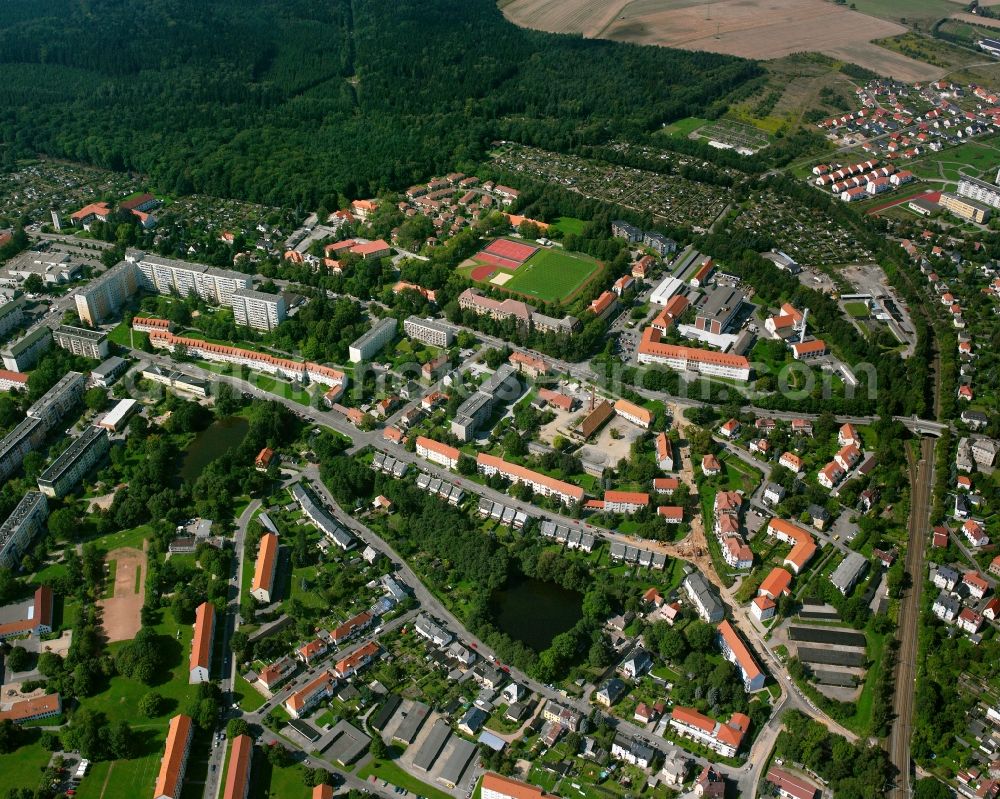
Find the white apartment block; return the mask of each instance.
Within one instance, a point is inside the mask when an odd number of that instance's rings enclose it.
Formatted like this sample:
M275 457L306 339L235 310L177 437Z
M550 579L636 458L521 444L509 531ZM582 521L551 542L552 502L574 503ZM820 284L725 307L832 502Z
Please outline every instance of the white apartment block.
M456 469L460 456L460 451L456 448L420 435L416 440L416 451L419 456L450 469Z
M71 491L82 478L110 449L110 441L106 431L96 427L88 427L79 437L75 438L67 449L63 451L37 479L39 490L48 497L62 497Z
M449 347L454 339L454 331L450 326L430 318L422 319L413 314L404 321L404 331L405 335L429 345L444 348Z
M0 305L0 337L5 336L20 325L24 319L23 309L24 301L23 297Z
M397 326L395 318L387 317L378 321L363 335L349 346L349 360L354 363L358 363L369 360L381 351L383 347L395 338Z
M38 491L28 491L0 528L0 567L14 570L19 568L21 559L30 546L33 539L42 529L48 514L48 505L46 497Z
M957 193L962 196L985 204L993 208L1000 209L1000 187L983 181L968 177L964 177L958 184Z
M286 317L286 306L284 297L280 295L270 294L246 288L241 288L231 292L230 299L236 324L264 331L274 330Z
M53 331L53 337L56 345L77 355L101 361L109 356L108 334L102 331L65 325L61 325Z
M77 314L84 323L95 326L101 321L119 310L129 298L137 292L139 287L139 274L134 265L126 261L116 265L77 291L75 299Z

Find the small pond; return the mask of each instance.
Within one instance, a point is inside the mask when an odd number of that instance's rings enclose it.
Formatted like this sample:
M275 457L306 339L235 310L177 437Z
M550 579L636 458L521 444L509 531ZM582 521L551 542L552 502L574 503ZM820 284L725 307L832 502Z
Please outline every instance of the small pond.
M183 457L179 472L181 479L193 484L209 464L222 455L238 446L248 434L249 422L242 416L231 416L216 421L199 433L188 447Z
M555 583L526 578L493 593L490 602L490 607L497 628L530 647L537 652L547 649L556 636L571 629L582 617L582 607L583 593L564 588Z

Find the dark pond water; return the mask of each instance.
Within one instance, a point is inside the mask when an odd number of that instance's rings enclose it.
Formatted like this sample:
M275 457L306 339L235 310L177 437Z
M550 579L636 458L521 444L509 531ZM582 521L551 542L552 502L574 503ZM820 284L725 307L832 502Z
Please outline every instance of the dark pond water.
M582 594L562 587L554 583L527 578L494 593L491 598L490 606L497 628L539 652L548 648L554 637L571 629L582 617Z
M192 483L196 481L208 464L239 445L248 433L249 424L245 417L233 416L218 420L198 434L189 446L183 458L179 473L182 480Z

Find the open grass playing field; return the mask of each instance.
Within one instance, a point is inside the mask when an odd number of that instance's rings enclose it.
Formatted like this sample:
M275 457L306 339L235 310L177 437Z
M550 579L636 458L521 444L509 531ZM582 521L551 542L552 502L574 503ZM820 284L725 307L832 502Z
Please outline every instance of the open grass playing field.
M565 303L573 299L585 285L599 274L604 267L600 262L581 253L568 252L560 248L546 248L506 239L497 239L479 253L459 267L459 273L473 281L511 292L526 299L555 303Z
M870 314L867 304L861 301L855 302L846 302L844 306L847 313L853 318L862 319L868 318Z
M562 302L568 300L601 269L601 263L584 255L553 249L542 249L537 252L516 271L513 278L505 284L505 289L548 302Z

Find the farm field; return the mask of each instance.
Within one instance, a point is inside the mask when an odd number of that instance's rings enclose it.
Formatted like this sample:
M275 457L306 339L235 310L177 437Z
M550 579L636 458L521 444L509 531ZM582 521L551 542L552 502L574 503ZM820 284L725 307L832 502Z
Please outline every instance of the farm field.
M567 300L574 294L601 268L598 262L582 255L567 253L560 250L540 250L515 272L505 286L509 290L548 302L561 302Z
M707 12L705 3L693 0L616 0L606 6L577 0L554 4L545 0L513 0L502 5L503 14L515 24L552 32L577 33L590 37L724 53L763 60L783 57L796 52L822 52L904 80L921 80L938 76L940 70L909 58L887 56L870 40L902 34L906 29L898 23L899 14L885 12L882 20L824 0L717 0ZM941 17L957 11L960 7L943 0L914 0L921 6L947 6ZM893 0L871 0L872 9L890 9Z

